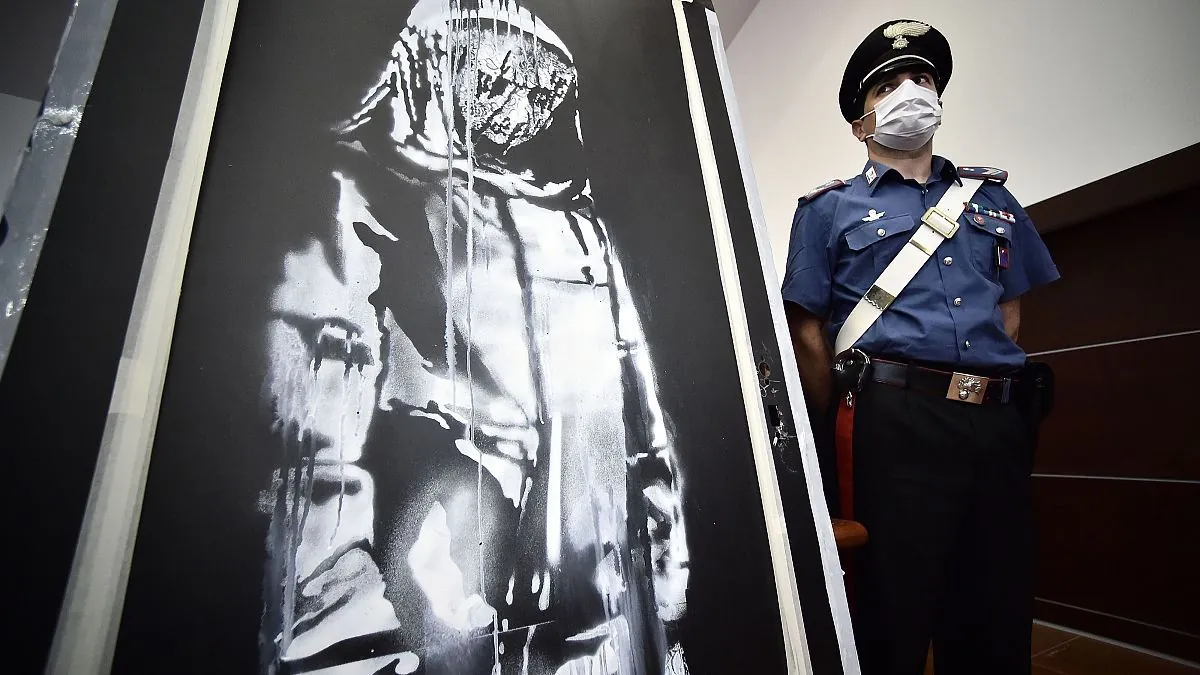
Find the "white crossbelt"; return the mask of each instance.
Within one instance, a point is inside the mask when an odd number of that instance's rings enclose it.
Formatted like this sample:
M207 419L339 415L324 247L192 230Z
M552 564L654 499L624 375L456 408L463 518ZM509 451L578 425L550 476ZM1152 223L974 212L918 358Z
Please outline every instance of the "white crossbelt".
M944 240L952 238L959 228L958 220L967 204L985 180L960 178L961 184L953 184L935 206L927 210L921 220L921 225L849 314L835 339L835 354L841 354L854 346L898 296Z

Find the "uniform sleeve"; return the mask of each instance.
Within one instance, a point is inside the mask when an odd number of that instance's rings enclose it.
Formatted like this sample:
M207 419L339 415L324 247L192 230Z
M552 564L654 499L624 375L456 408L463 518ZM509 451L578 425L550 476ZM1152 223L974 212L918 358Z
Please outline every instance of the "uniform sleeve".
M831 301L831 270L828 246L829 240L829 219L820 216L812 203L801 202L795 213L791 230L787 260L782 289L783 298L800 306L819 318L828 318Z
M1011 240L1010 259L1010 268L1001 272L1001 282L1004 289L1000 302L1005 302L1021 297L1029 291L1059 279L1060 274L1047 248L1026 212L1011 194L1006 194L1008 201L1008 209L1016 218Z

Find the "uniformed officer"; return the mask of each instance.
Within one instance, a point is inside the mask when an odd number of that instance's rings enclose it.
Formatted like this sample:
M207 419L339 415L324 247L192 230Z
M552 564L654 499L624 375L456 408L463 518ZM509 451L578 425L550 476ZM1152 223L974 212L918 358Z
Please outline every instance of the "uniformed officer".
M868 160L860 175L824 184L801 199L794 217L783 289L791 334L814 421L825 421L823 468L836 467L837 511L866 525L870 541L857 553L849 578L857 644L864 674L921 674L931 640L937 675L1030 672L1032 517L1030 479L1034 421L1012 402L1029 382L1026 355L1017 343L1022 295L1059 277L1057 269L1024 209L1003 185L1008 174L995 168L959 167L932 152L932 139L942 120L941 96L951 77L950 45L939 31L922 22L898 19L879 26L857 47L846 68L838 99L854 137L865 144Z

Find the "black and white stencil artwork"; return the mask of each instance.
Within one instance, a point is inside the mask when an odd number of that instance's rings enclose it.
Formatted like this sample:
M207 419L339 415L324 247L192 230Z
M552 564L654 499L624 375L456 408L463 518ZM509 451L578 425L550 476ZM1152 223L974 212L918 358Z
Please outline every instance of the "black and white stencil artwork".
M785 672L784 639L765 521L712 236L671 2L545 0L241 1L201 194L113 672L170 664L176 670L239 673L475 673L554 675Z
M472 10L427 0L414 6L377 83L365 92L332 138L340 155L329 176L338 185L334 240L289 253L270 307L268 397L289 447L271 493L270 563L262 639L289 665L323 667L348 657L370 673L394 661L397 672L416 671L423 647L435 661L512 664L534 673L602 673L639 671L643 641L653 640L663 648L664 673L686 672L684 653L667 629L685 612L689 560L675 447L663 420L653 367L617 248L593 209L587 173L559 170L557 156L581 153L572 52L542 20L515 3L483 2ZM388 512L378 492L391 488L363 460L376 410L410 429L411 446L395 449L421 481L409 483ZM401 533L378 547L377 529Z

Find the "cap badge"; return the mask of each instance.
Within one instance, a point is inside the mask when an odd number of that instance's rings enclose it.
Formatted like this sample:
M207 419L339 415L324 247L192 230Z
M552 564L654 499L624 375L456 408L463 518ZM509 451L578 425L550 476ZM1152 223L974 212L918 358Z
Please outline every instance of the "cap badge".
M909 44L907 37L917 37L925 35L931 27L924 23L909 21L895 23L886 27L883 32L884 37L894 40L892 46L895 50L906 48Z

